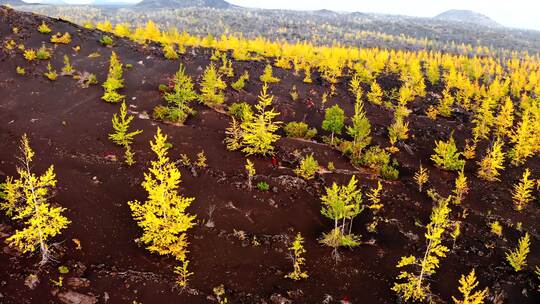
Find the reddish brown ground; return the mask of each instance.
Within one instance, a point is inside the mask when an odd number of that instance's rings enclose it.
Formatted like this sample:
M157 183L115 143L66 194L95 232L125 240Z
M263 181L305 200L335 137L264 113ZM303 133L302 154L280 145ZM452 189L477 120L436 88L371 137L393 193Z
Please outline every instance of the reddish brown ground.
M425 248L423 233L433 204L426 195L418 192L412 178L421 161L431 172L430 186L447 195L453 186L455 174L437 169L429 159L436 139L446 139L452 130L461 148L472 127L466 115L433 122L423 115L425 108L435 100L433 93L413 104L413 113L410 117L411 137L397 155L401 177L395 183L382 180L384 187L382 216L388 221L380 224L377 233L368 233L364 227L371 219L370 212L364 212L356 222L354 232L374 243L340 251L341 260L336 264L330 255L332 250L317 243L321 233L331 230L332 222L321 215L320 197L325 185L349 180L351 174L324 174L309 182L295 185L283 179L292 176L299 159L292 152L313 153L323 166L332 160L337 169L354 170L345 157L325 145L285 138L278 142L276 155L280 162L279 168L273 168L269 158L252 157L257 169L256 181L267 181L275 191L247 191L245 187L244 154L226 151L223 141L229 117L197 104L198 115L181 127L162 124L149 119L134 119L133 127L145 131L135 139L136 165L127 168L121 161L122 151L106 137L111 131L111 117L120 107L101 102L102 89L99 85L84 89L78 87L75 80L61 76L53 83L42 76L47 62L27 63L19 52L13 53L4 48L4 42L13 39L29 48L38 48L43 43L52 48L47 35L39 34L36 29L44 18L0 8L0 67L0 181L15 174L18 140L26 132L37 155L33 170L40 173L54 163L59 183L53 201L64 207L72 224L56 239L59 260L38 271L37 256L18 254L2 243L0 257L0 303L59 303L58 290L51 281L59 277L57 266L66 265L71 271L65 279L81 277L89 280L89 286L75 287L65 283L59 293L71 290L97 297L102 303L153 303L210 303L213 287L224 284L229 303L279 303L277 293L297 303L320 303L329 295L335 304L346 297L353 303L396 303L397 299L390 289L398 272L395 265L401 255L420 255ZM532 267L540 264L539 215L538 200L522 213L513 212L510 191L524 169L507 166L501 182L486 182L475 178L476 164L469 161L467 168L471 191L461 206L452 206L452 219L467 210L469 215L463 222L463 233L432 279L432 290L447 304L457 293L458 277L475 267L481 286L490 287L490 303L497 295L502 303L540 303ZM208 157L208 168L194 172L182 167L181 193L196 199L189 211L197 216L198 225L189 232L190 267L194 274L190 283L191 291L182 293L174 288L173 259L153 255L135 242L141 232L132 218L126 202L133 199L144 200L145 194L140 184L147 166L154 156L148 144L159 125L172 142L171 156L175 161L182 152L193 159L203 149ZM64 54L68 54L75 69L95 73L100 83L105 80L111 50L116 50L124 64L131 63L134 69L125 70L125 93L133 113L151 112L154 106L163 102L156 87L178 69L178 62L162 60L158 46L145 47L120 39L112 49L99 46L100 32L83 29L63 21L48 20L54 32L71 32L73 43L55 47L51 63L59 72ZM273 69L282 82L270 87L282 121L303 120L320 129L323 113L320 103L322 92L328 90L316 78L313 85L307 85L288 71ZM519 222L533 236L528 270L516 274L505 261L504 253L515 246L520 235L510 224ZM294 282L283 277L291 268L287 248L291 239L298 231L305 237L307 281ZM261 86L258 78L265 63L234 62L236 75L247 69L252 78L242 94L227 89L227 103L242 101L254 103ZM373 125L374 143L387 146L386 128L393 116L388 110L366 103L366 110ZM180 59L197 83L208 61L210 50L192 49ZM353 100L346 89L346 81L342 81L328 105L339 103L351 116ZM3 214L0 218L0 236L3 241L18 226ZM378 178L365 172L354 172L363 188L374 186ZM504 238L490 234L488 224L495 220L503 222ZM37 272L41 281L34 290L24 286L25 277ZM540 159L535 157L526 164L538 178ZM300 92L300 101L293 102L288 94L293 84ZM215 206L213 229L206 227L210 206ZM380 80L386 89L397 84L391 76ZM15 66L26 67L27 76L16 75ZM77 250L71 239L81 240L82 250ZM94 60L86 57L96 51L102 55ZM81 45L81 51L76 55L71 48ZM307 108L308 100L314 101L315 107ZM20 30L18 34L11 33L14 26ZM243 240L235 231L246 234ZM110 155L118 157L118 161L111 160Z

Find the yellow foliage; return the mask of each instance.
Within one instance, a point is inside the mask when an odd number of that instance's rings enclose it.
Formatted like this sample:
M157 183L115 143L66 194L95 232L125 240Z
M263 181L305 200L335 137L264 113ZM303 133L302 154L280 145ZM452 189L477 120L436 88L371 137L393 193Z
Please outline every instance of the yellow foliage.
M201 87L200 101L205 104L209 106L219 105L223 103L225 98L223 91L226 87L226 83L222 80L215 67L212 62L204 71L202 80Z
M461 204L462 198L463 200L464 195L468 193L469 187L468 189L467 177L465 176L464 169L463 169L459 172L458 176L455 181L455 188L453 192L456 198L455 201L456 204Z
M139 226L143 229L143 233L139 240L146 245L149 251L163 255L171 255L179 261L185 261L188 243L186 233L188 229L194 226L195 216L186 213L186 209L191 205L195 198L182 197L178 192L181 174L174 163L169 160L168 153L167 136L162 134L159 127L153 141L150 142L151 148L156 155L157 159L152 161L150 167L144 177L142 186L148 193L147 199L142 203L136 200L128 202L134 218Z
M247 155L258 154L266 155L275 153L273 144L281 137L276 132L279 128L281 122L273 120L281 113L276 112L273 108L268 109L272 104L274 96L267 94L267 85L265 83L259 96L259 102L255 107L258 113L252 114L243 121L240 126L242 131L242 140L243 152L247 153Z
M526 259L528 254L530 251L530 237L527 232L523 237L519 239L518 243L518 247L514 250L509 250L506 254L506 259L516 272L523 270L527 263Z
M36 176L31 170L31 165L34 155L34 151L30 147L28 138L25 133L22 138L20 146L20 150L22 154L20 158L21 166L16 168L20 178L14 179L8 176L3 192L5 202L0 204L0 210L4 210L13 220L20 223L24 228L22 229L17 229L13 235L7 238L7 243L24 253L29 252L34 252L38 247L41 254L41 265L45 264L50 259L50 253L47 241L51 238L59 234L61 230L65 229L70 222L63 214L65 208L53 206L47 202L51 194L51 190L55 187L57 182L53 166L49 167L42 176Z
M371 92L367 93L367 97L370 102L376 105L381 105L382 103L382 99L383 93L381 88L377 82L375 81L374 80L371 84L370 91Z
M513 197L514 206L517 211L521 211L529 204L532 199L532 192L534 185L534 180L530 180L530 171L527 167L524 172L522 178L519 183L515 185L512 193Z
M415 173L414 178L415 181L418 186L419 191L422 192L423 186L429 179L428 170L421 165L420 164L419 170Z
M294 280L298 280L308 278L307 272L302 270L302 266L304 265L305 261L304 255L306 251L303 246L304 239L299 232L289 249L293 252L292 256L293 262L293 266L294 270L290 273L285 276L286 277Z
M478 162L479 168L477 173L480 178L490 181L498 181L500 173L499 170L504 170L504 152L502 151L503 143L501 139L497 138L493 144L488 150L486 154L482 160Z
M51 37L50 41L53 43L60 44L69 44L71 41L71 35L67 32L66 31L63 35L60 33L58 33L52 36Z
M483 304L489 290L486 288L480 291L473 291L477 288L478 284L474 269L466 276L462 275L459 281L460 285L459 290L462 294L463 300L459 300L452 296L452 298L455 304Z
M426 278L434 274L436 269L439 267L440 259L445 257L449 249L442 244L443 235L450 224L449 218L450 208L448 207L451 197L445 198L438 197L438 195L431 193L432 198L436 201L436 205L433 209L425 236L427 241L427 247L423 257L420 259L413 256L408 256L402 257L396 267L399 268L416 266L420 269L418 273L413 271L401 270L397 278L398 282L396 282L392 288L404 301L424 301L430 292L430 286Z
M118 90L124 87L123 83L122 74L123 74L122 65L119 60L115 52L114 51L111 53L110 62L107 80L103 83L104 93L101 100L111 103L117 103L124 100L125 96L118 93Z
M272 66L269 64L268 63L265 67L263 74L261 75L259 79L263 82L266 83L276 83L280 81L280 79L276 77L273 76Z

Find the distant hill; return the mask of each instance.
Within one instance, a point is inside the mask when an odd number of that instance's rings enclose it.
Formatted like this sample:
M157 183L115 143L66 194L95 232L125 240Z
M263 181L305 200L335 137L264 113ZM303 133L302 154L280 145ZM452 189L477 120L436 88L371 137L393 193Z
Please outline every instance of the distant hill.
M43 4L56 5L67 5L69 4L61 0L39 0L39 3Z
M0 0L0 5L10 5L14 6L25 5L28 4L20 0Z
M101 6L105 7L110 6L118 6L125 7L134 6L134 3L130 2L121 1L109 0L95 0L91 2L90 5L95 6Z
M176 8L199 7L205 7L223 9L229 8L233 5L223 0L144 0L139 3L135 5L135 7L148 9L165 8L178 9Z
M490 18L480 13L468 10L448 10L434 17L434 19L441 20L456 22L460 22L477 24L488 27L501 27L501 25Z

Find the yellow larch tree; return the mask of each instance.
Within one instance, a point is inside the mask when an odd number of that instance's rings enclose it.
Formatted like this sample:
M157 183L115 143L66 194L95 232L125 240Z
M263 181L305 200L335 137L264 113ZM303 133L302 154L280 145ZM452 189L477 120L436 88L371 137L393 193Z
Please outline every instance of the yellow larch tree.
M40 265L46 264L52 256L47 242L52 238L60 234L61 231L67 227L70 222L63 214L66 209L61 207L51 205L48 201L51 191L57 185L56 176L54 172L54 167L50 166L43 175L38 176L31 171L32 163L35 153L30 147L28 137L24 134L19 147L21 154L19 158L21 165L17 170L19 177L16 179L8 177L2 190L5 201L0 203L0 209L23 227L22 229L17 229L13 235L7 238L7 243L24 253L33 252L39 247L41 258Z
M181 288L186 287L187 279L191 274L187 269L188 262L187 255L187 248L188 244L186 231L195 225L195 216L185 212L195 199L179 195L178 189L181 179L181 173L168 156L167 136L158 128L154 140L150 142L151 148L158 158L152 161L148 172L144 174L144 180L141 186L149 193L145 202L133 201L128 202L134 219L143 230L143 234L139 239L149 251L163 255L171 255L182 264L176 267L175 271L179 276L177 281Z

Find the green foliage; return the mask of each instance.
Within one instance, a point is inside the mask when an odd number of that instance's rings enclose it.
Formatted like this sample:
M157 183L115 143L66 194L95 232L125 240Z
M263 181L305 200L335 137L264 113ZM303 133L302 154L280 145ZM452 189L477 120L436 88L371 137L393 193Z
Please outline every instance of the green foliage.
M334 142L334 134L341 134L344 124L345 117L344 112L337 104L325 110L325 117L322 123L322 129L326 131L331 132L331 144L335 143Z
M275 153L273 145L280 137L276 132L279 128L280 122L274 121L275 117L279 115L273 108L266 109L271 106L273 101L273 96L267 93L267 86L265 83L259 96L259 102L255 107L257 111L252 117L248 117L241 123L243 152L247 153L247 155L258 154L266 155Z
M357 180L353 174L348 184L339 186L334 182L331 187L326 187L326 194L321 197L322 206L321 213L328 218L334 220L334 227L332 231L323 235L321 242L328 246L336 248L340 246L345 246L354 247L360 244L357 237L351 233L354 218L360 214L364 209L361 192L357 187Z
M258 183L257 183L256 187L260 190L264 191L268 191L270 187L268 183L263 181L262 181Z
M190 274L187 270L187 248L188 244L186 231L195 225L195 216L186 213L186 209L192 204L195 198L188 198L179 194L178 190L181 179L181 173L168 156L167 136L162 134L159 127L153 141L150 142L151 149L157 156L156 160L151 161L150 167L144 178L142 186L148 193L147 199L142 203L136 200L128 202L134 219L143 231L142 235L139 239L141 243L146 244L149 251L163 255L170 255L183 264L177 270L179 284L185 286L187 278Z
M223 91L226 87L226 83L222 80L220 75L217 72L215 67L212 62L203 72L203 77L201 85L201 93L199 97L200 102L210 106L218 105L223 103L225 98Z
M133 115L127 115L127 110L125 102L121 103L120 114L113 114L112 123L113 128L116 132L109 134L109 138L116 144L125 148L125 159L127 164L130 165L134 163L133 158L134 154L131 150L131 146L134 137L142 132L142 130L132 131L134 132L129 132L129 127L134 117Z
M123 75L122 64L119 60L114 50L111 54L109 67L108 76L106 80L102 85L104 89L104 94L101 99L107 102L112 103L117 103L124 100L125 96L118 93L118 89L119 90L124 87L123 82Z
M397 163L391 159L390 154L386 151L378 146L373 146L366 150L365 152L359 160L359 164L366 166L374 170L384 178L387 179L394 180L398 178L399 172L396 167Z
M49 50L44 46L46 45L42 45L35 54L37 59L42 60L48 60L51 58L51 54Z
M108 35L103 35L99 40L100 44L104 46L109 47L113 45L114 43L114 41L112 37Z
M260 76L260 80L265 83L276 83L280 81L280 79L273 76L272 66L269 64L268 63L265 67L263 74Z
M478 284L474 268L466 277L462 275L459 281L460 285L459 290L462 294L463 300L459 300L454 297L452 297L454 304L483 304L489 290L486 288L480 291L473 291L477 288Z
M247 70L236 80L236 81L231 84L231 86L234 90L238 91L242 90L245 86L245 82L248 81L249 81L249 74Z
M527 232L523 237L518 240L518 246L515 250L511 250L506 253L506 259L516 272L522 271L527 264L526 258L530 251L530 237Z
M301 160L299 167L295 168L294 170L295 174L307 180L313 179L315 174L318 170L319 169L319 165L317 161L313 156L312 154L308 155Z
M441 141L436 141L436 146L434 150L435 154L431 155L431 160L435 162L436 165L443 168L443 169L457 171L461 170L465 164L465 160L459 158L462 153L458 151L454 140L452 134L447 142Z
M233 116L240 121L243 121L249 118L253 117L253 112L251 107L248 103L244 102L239 102L241 103L234 103L229 106L228 110L229 114Z
M394 160L391 165L391 163L387 163L382 166L380 170L380 174L384 179L391 180L397 180L399 176L399 171L396 167L397 164Z
M366 116L361 99L357 97L355 105L355 115L351 118L352 122L352 125L346 127L346 131L353 139L351 149L352 158L354 163L358 163L361 157L363 149L368 146L371 142L371 124L369 120Z
M286 132L287 137L301 138L308 139L308 140L312 138L317 134L317 130L314 128L310 129L308 125L304 122L289 122L284 128L285 134Z
M167 103L167 107L158 106L158 107L154 109L154 117L160 119L182 124L183 124L189 115L195 115L196 111L188 105L199 97L198 96L194 89L194 85L190 77L185 72L184 66L181 63L178 70L172 78L172 90L164 92L164 98Z
M7 243L24 253L34 252L38 246L41 254L41 260L40 264L43 265L51 258L47 241L60 233L60 231L66 228L70 222L64 215L65 208L52 206L48 201L57 182L53 166L49 167L42 176L38 176L31 172L32 162L35 155L34 151L30 148L28 137L24 133L20 145L20 150L22 154L19 159L21 162L21 166L17 168L19 178L8 177L2 188L2 195L4 202L0 202L0 210L4 211L10 218L24 227L23 229L17 229L14 234L7 238Z
M306 251L303 245L304 240L300 233L298 233L289 249L292 253L293 267L295 269L284 277L294 280L306 279L308 276L307 272L302 270L302 266L304 265L305 261L304 255Z
M392 288L404 301L423 301L430 295L430 286L427 279L434 274L440 263L440 259L444 258L449 250L447 247L442 244L443 235L451 223L449 219L450 208L448 206L452 197L442 198L432 192L431 197L435 200L436 204L433 209L425 236L427 241L427 247L422 259L414 256L403 256L396 267L401 268L406 267L412 270L401 270L397 278L398 282L396 282Z

